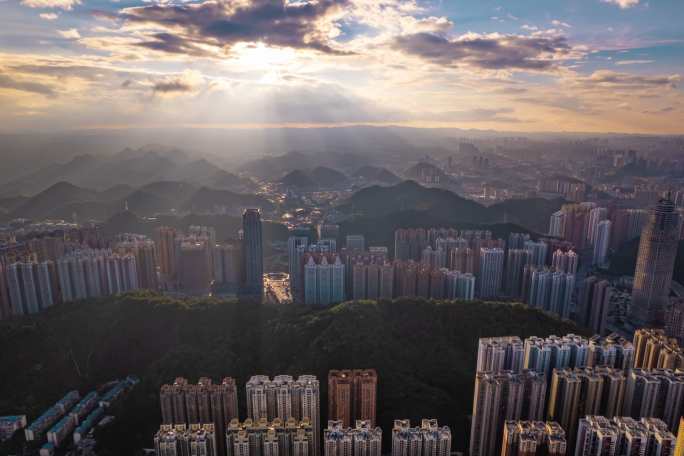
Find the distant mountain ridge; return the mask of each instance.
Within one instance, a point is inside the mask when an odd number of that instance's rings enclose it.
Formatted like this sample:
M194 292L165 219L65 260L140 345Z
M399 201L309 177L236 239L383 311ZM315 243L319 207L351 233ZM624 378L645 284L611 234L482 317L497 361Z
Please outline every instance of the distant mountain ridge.
M180 149L152 145L137 149L128 148L110 156L80 155L65 163L53 164L16 179L0 186L0 194L11 196L19 195L28 196L34 195L60 182L68 182L76 186L101 190L120 185L139 187L153 182L164 181L182 181L200 186L204 185L237 192L251 190L255 188L250 180L230 173L205 159L193 159Z
M304 190L309 190L335 188L349 184L349 178L343 173L334 169L322 166L319 166L312 169L303 170L299 168L288 173L280 179L280 183L290 187L293 187Z
M99 192L95 190L76 186L67 182L60 182L30 198L22 198L4 215L4 219L17 218L41 219L46 218L59 218L70 219L74 215L80 220L91 219L104 220L121 211L126 207L137 214L146 216L172 212L181 214L190 212L201 213L210 213L219 208L226 213L235 213L246 207L258 207L268 211L273 208L273 204L263 197L252 194L242 194L220 189L201 187L184 182L170 181L158 181L137 188L121 185Z
M531 231L539 233L547 232L549 216L561 207L563 200L528 199L522 200L510 200L487 207L462 197L448 190L425 187L411 180L391 186L373 186L361 189L337 207L342 212L358 218L374 218L376 224L383 224L381 218L392 218L404 213L413 213L419 223L437 219L443 223L458 224L493 224L510 223L519 225Z

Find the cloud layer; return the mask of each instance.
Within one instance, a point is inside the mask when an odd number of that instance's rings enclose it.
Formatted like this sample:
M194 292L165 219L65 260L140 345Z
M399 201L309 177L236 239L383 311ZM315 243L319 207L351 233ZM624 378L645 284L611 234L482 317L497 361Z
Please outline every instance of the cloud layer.
M544 70L552 68L558 60L570 54L571 49L564 36L551 36L553 37L491 34L487 35L470 33L453 39L440 35L427 33L416 34L397 37L394 43L395 48L412 55L418 56L434 63L449 65L458 64L464 64L485 69L509 69Z

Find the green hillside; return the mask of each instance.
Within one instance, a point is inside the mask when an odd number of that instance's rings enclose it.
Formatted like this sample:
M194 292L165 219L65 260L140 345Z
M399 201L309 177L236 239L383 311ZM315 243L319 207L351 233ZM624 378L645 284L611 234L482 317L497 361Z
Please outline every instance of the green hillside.
M434 417L453 427L457 448L463 448L466 431L466 416L470 413L477 339L482 336L563 334L577 330L574 326L518 304L471 302L434 302L411 299L393 301L344 303L329 309L314 310L297 306L262 306L255 303L211 300L176 300L153 294L140 294L59 305L40 315L19 320L0 322L0 365L12 375L0 375L0 415L25 412L32 419L67 390L78 387L82 392L101 382L133 373L144 380L120 407L120 417L102 436L103 454L132 455L141 447L150 447L153 434L160 421L158 387L180 375L195 381L202 375L218 380L225 376L236 376L240 386L240 406L244 417L244 383L252 374L294 374L313 373L321 380L321 414L325 421L327 402L326 373L333 368L377 368L379 375L379 423L387 432L394 418Z
M423 227L438 226L434 222L449 223L443 226L464 226L468 224L484 224L511 223L522 226L528 230L540 233L546 233L550 215L560 209L564 201L560 199L550 200L534 199L509 200L487 207L462 197L448 190L425 187L413 181L405 181L396 185L383 187L374 186L363 189L355 193L338 207L339 211L361 218L374 218L376 223L383 223L379 218L383 217L396 218L398 213L411 213L419 215L416 219ZM433 224L427 225L428 221Z

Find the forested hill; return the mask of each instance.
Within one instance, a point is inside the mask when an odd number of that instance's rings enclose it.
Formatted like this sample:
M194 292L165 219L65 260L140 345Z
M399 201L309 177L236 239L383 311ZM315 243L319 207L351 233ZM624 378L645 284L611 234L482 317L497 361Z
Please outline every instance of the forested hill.
M252 374L316 374L321 381L321 405L322 423L327 415L327 371L336 368L376 368L379 375L378 420L387 433L394 418L435 417L454 428L456 447L462 447L467 429L465 417L470 414L477 338L497 335L542 336L578 331L574 326L518 304L471 302L436 302L412 299L374 302L349 302L327 309L314 310L297 306L267 306L246 302L208 300L177 300L153 294L137 294L59 305L38 316L0 323L0 364L8 375L0 375L0 415L25 412L31 419L70 389L77 388L83 392L101 382L135 373L144 380L121 406L121 417L102 435L103 454L136 454L134 450L149 445L160 420L158 387L180 375L195 381L202 375L218 380L226 376L236 377L240 387L240 405L244 419L244 383Z

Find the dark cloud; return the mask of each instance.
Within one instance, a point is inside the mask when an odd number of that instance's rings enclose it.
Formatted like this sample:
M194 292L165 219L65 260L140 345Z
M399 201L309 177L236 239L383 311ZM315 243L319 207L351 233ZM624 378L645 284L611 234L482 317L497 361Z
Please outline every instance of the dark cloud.
M261 42L274 46L308 49L312 49L326 53L341 53L329 46L326 34L318 28L319 21L347 5L350 0L327 0L290 2L286 0L252 0L244 5L236 6L233 2L207 1L200 3L173 5L155 5L126 8L118 16L128 23L142 23L160 27L170 32L151 35L149 40L138 43L142 47L170 53L181 53L194 55L204 52L199 45L207 44L224 48L228 48L237 43Z
M153 91L156 93L163 93L186 92L190 92L194 89L191 84L181 79L173 79L169 80L161 81L155 83L153 86Z
M561 36L484 35L470 35L455 39L450 39L444 36L428 33L418 33L397 37L394 42L394 48L411 55L415 55L438 64L451 65L462 63L485 69L506 69L545 70L554 67L553 56L570 54L571 49L565 37Z
M0 88L4 88L17 90L41 94L50 97L52 97L56 95L54 91L50 86L40 83L23 81L19 81L5 74L0 73Z

